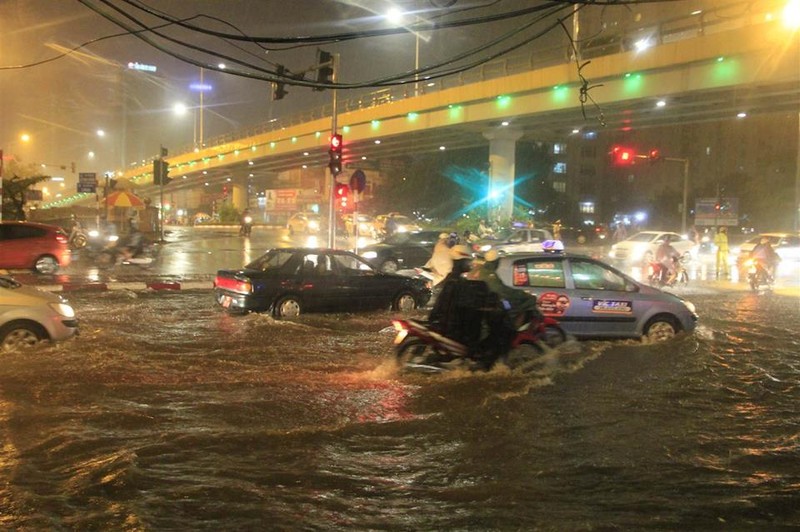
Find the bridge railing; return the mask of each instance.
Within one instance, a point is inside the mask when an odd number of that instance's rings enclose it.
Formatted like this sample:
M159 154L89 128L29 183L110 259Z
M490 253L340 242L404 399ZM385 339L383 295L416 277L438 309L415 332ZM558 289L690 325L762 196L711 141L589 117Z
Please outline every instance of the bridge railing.
M604 32L579 40L580 61L635 49L640 40L647 39L649 45L656 45L694 38L704 35L726 31L764 22L769 12L777 14L782 4L777 0L748 1L744 0L718 5L698 13L684 15L661 21L656 24L644 24L615 32ZM336 104L339 113L365 109L416 96L564 63L572 60L572 48L565 42L563 45L513 54L452 76L431 80L422 78L417 82L386 88L341 99ZM332 116L332 105L328 104L228 133L204 139L206 147L228 143L296 125ZM192 146L176 152L185 154L194 150Z

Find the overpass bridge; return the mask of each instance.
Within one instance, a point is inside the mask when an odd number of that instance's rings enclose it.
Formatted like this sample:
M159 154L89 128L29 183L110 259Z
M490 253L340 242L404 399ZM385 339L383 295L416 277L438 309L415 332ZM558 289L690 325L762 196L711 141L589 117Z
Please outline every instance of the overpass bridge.
M521 136L537 140L559 140L582 128L637 129L676 124L726 120L745 110L750 115L800 110L800 45L797 34L784 29L779 14L784 1L744 2L749 7L736 17L707 17L708 13L697 13L626 32L582 42L578 61L568 57L569 49L538 50L497 61L455 77L382 90L338 103L337 122L345 140L344 162L374 161L410 153L489 146L491 186L510 189L500 209L510 212L513 200L514 144ZM177 205L191 206L206 185L232 182L234 205L241 205L241 185L249 174L275 174L303 167L325 169L332 118L332 106L207 140L203 149L172 153L168 158L172 182L164 188ZM157 197L159 187L153 186L152 164L128 169L122 177L136 184L141 195ZM95 195L78 195L42 206L51 207L93 200ZM654 46L639 52L634 43L646 37ZM657 109L655 101L669 96L669 110Z

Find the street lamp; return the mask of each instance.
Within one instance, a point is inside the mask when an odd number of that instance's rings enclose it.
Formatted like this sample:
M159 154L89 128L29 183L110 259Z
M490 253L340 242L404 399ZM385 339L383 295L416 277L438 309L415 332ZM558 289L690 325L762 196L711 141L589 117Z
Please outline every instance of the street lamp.
M393 6L386 14L385 17L390 24L394 26L406 26L405 19L407 13ZM420 31L413 31L415 38L415 60L414 69L415 89L414 94L416 97L419 93L419 76L418 72L419 68L420 44ZM418 16L415 20L420 20Z

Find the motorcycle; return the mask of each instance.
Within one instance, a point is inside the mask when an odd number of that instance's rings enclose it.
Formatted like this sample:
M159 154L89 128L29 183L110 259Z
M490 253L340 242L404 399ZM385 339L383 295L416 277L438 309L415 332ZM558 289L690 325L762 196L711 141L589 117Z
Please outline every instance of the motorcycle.
M760 261L754 258L748 258L745 263L748 273L748 281L750 286L753 291L758 291L762 286L771 291L774 280L765 267L762 261Z
M70 233L68 243L70 247L74 250L78 250L83 248L87 246L89 239L88 235L84 228L80 224L76 224L72 229Z
M686 285L688 282L688 273L680 260L675 260L675 266L677 270L675 278L670 283L668 278L669 272L660 262L650 262L649 266L648 283L652 286L660 288L666 286L671 287L677 285Z
M145 269L149 268L151 264L155 262L160 253L160 247L158 243L154 242L146 241L142 243L141 249L137 252L118 240L116 240L114 244L106 247L99 254L97 258L97 264L102 268L109 268L119 265L135 265Z
M468 346L444 335L428 322L408 319L396 319L391 322L397 332L394 341L396 348L396 360L401 367L432 372L439 372L458 367L465 367L471 370L489 370L481 361L483 353L471 351ZM566 341L566 334L555 319L528 312L522 316L522 325L516 327L509 351L500 357L500 361L512 369L524 368L538 356Z
M247 215L242 220L240 225L239 236L243 236L248 237L251 235L253 220L251 216Z

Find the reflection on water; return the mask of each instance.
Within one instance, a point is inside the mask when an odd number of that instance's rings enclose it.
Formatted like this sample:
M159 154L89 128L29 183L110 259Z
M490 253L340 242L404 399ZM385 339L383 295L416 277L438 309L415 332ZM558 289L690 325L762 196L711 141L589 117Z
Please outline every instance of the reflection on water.
M633 341L569 343L565 349L543 355L531 374L522 375L500 368L490 373L415 374L399 372L392 358L391 313L306 316L296 321L278 321L267 315L227 316L213 307L210 292L182 292L166 294L125 292L75 294L70 297L81 318L82 335L74 341L46 349L34 356L11 354L0 367L0 528L12 529L118 529L298 529L388 529L641 529L656 523L664 529L748 528L770 529L798 522L800 463L797 458L800 363L796 326L800 312L796 300L742 293L696 299L703 332L651 347Z

